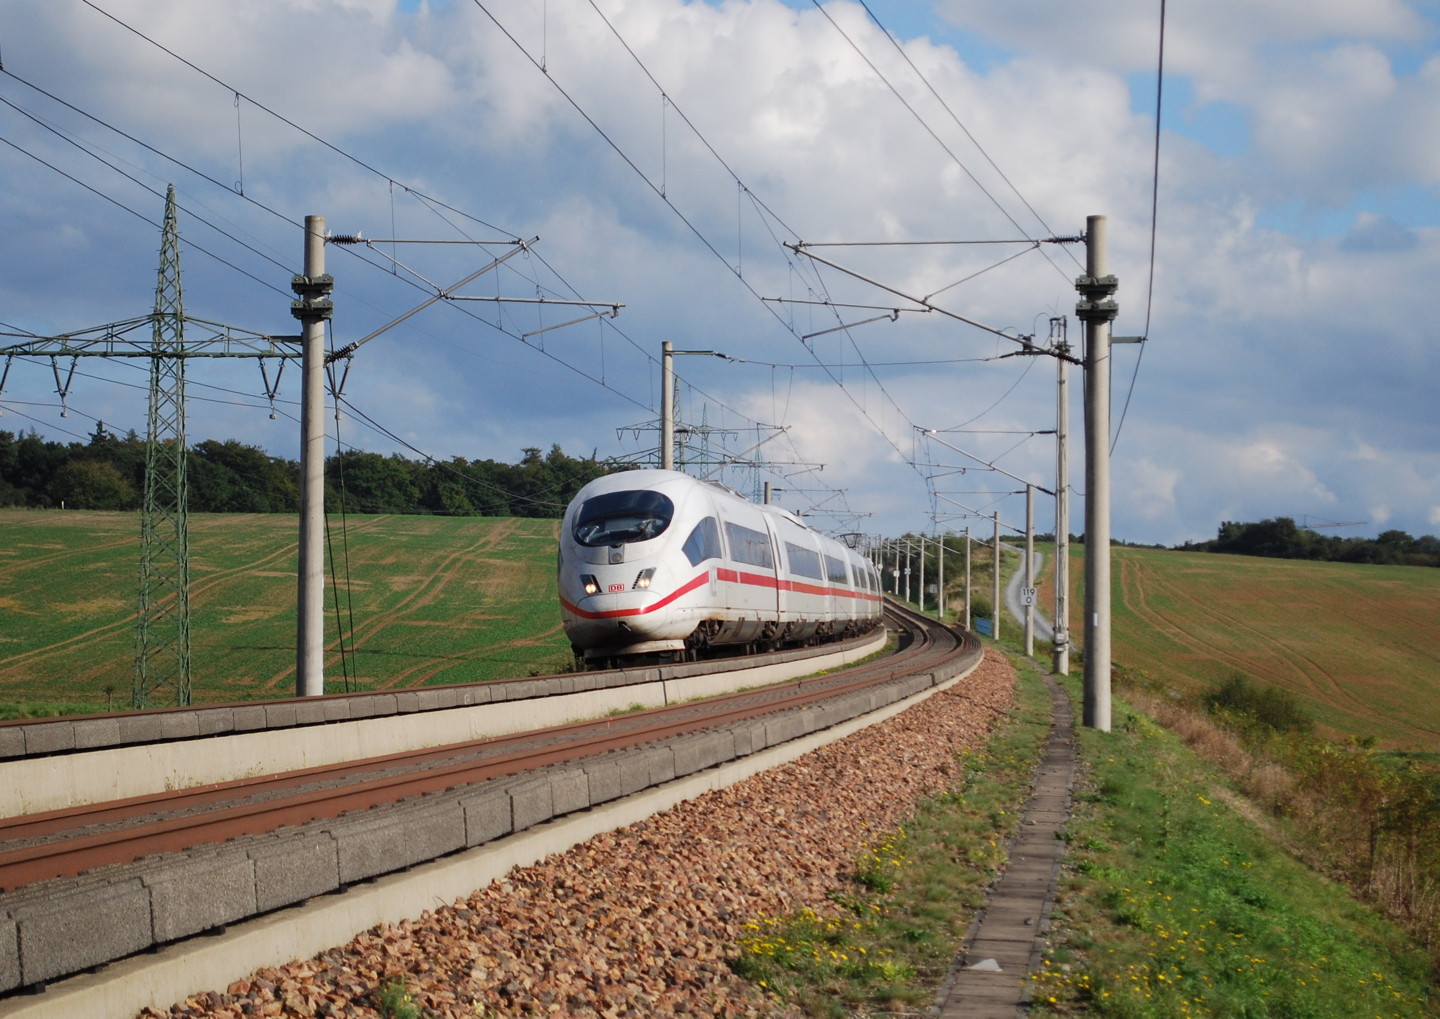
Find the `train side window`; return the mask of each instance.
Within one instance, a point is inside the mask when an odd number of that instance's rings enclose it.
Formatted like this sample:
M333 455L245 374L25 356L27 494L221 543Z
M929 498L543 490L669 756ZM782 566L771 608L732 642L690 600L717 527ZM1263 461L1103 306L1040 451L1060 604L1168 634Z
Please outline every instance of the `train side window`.
M822 572L820 556L816 551L802 547L786 541L785 546L787 560L791 574L817 579L824 579Z
M725 531L732 558L738 562L774 570L774 553L769 536L765 533L730 522L725 522Z
M699 522L686 540L683 549L692 566L712 558L723 558L723 551L718 523L715 517L706 517Z
M827 579L832 583L849 585L849 578L845 563L841 559L826 555L825 560Z

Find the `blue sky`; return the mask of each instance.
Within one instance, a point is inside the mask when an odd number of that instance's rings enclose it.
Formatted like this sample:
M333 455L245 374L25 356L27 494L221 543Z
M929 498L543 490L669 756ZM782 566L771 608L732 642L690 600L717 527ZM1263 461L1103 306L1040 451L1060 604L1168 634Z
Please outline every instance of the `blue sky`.
M379 237L541 241L466 289L499 301L437 304L356 353L331 443L415 456L517 459L523 447L559 444L574 454L644 456L657 410L659 345L722 350L733 359L680 358L682 416L710 433L712 458L766 459L714 473L745 492L768 480L822 526L889 534L1021 520L1014 476L1053 487L1054 361L1003 356L1018 344L908 303L895 290L996 329L1046 338L1048 318L1063 315L1078 346L1073 282L1085 255L1073 244L813 248L842 272L784 246L788 242L1010 241L1082 233L1087 214L1107 215L1121 312L1115 331L1151 339L1116 352L1115 536L1169 544L1212 537L1222 520L1366 521L1341 533L1440 533L1436 331L1428 297L1440 269L1440 63L1433 3L1236 0L1168 8L1153 299L1148 298L1159 0L1072 3L872 0L869 5L766 0L509 0L397 4L392 0L277 0L263 9L235 0L12 0L0 9L0 161L9 185L0 199L0 327L49 335L146 313L153 298L163 188L177 185L188 312L249 328L288 332L289 274L300 269L300 220L322 213L333 231ZM336 278L336 345L360 338L509 249L493 244L326 249ZM132 364L85 361L61 406L49 362L16 359L0 396L0 427L67 440L106 427L144 431L144 375ZM274 421L254 365L212 362L191 371L190 438L236 438L294 457L298 371L283 380ZM578 314L535 298L623 303L619 316L536 333ZM1078 376L1072 413L1072 478L1080 478Z

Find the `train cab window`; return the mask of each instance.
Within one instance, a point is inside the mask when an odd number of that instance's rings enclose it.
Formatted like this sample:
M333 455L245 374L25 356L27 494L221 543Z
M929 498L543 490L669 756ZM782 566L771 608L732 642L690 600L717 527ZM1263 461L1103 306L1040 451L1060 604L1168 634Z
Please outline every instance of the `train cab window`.
M715 517L706 517L699 522L685 542L683 550L692 566L709 559L723 557L723 553L718 522Z
M573 530L575 540L584 546L593 547L611 546L652 539L663 533L669 525L674 513L673 501L663 493L646 490L631 490L602 494L586 500L577 514Z
M802 547L786 541L785 546L786 556L791 574L817 579L824 579L821 566L821 557L816 551Z
M826 555L825 560L827 579L832 583L848 585L849 579L846 565L841 559Z
M769 536L765 533L730 522L725 522L725 530L732 557L735 561L774 570L774 552Z

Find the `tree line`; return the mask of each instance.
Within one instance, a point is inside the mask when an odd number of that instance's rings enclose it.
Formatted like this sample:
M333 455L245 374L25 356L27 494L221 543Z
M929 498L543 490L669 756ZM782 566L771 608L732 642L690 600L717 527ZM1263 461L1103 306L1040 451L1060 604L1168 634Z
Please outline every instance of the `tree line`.
M352 449L327 457L325 467L326 509L330 512L559 517L576 492L590 480L626 467L609 460L571 458L555 444L546 455L534 447L523 449L521 459L513 464L456 457L446 461L413 460ZM119 437L99 423L87 442L47 442L33 430L23 435L0 430L0 506L135 511L143 500L146 442L133 432ZM299 512L300 462L272 456L260 448L233 440L205 440L189 447L185 461L190 512Z
M1402 530L1386 530L1374 538L1344 538L1324 535L1300 526L1291 518L1280 517L1252 523L1224 522L1219 527L1217 538L1207 542L1186 544L1179 547L1185 550L1218 552L1267 557L1358 563L1427 566L1440 566L1440 539L1430 535L1417 538Z

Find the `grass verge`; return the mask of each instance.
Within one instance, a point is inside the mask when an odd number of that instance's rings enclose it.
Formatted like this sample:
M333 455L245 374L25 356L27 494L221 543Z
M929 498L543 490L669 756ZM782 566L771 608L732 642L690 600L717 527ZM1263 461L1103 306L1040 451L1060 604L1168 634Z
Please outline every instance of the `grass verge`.
M1033 977L1036 1016L1084 1014L1125 1017L1217 1016L1408 1017L1436 1014L1428 956L1398 929L1355 900L1341 885L1321 877L1285 853L1247 815L1254 815L1218 773L1152 720L1116 702L1114 732L1079 731L1082 766L1069 827L1066 865L1045 964Z

